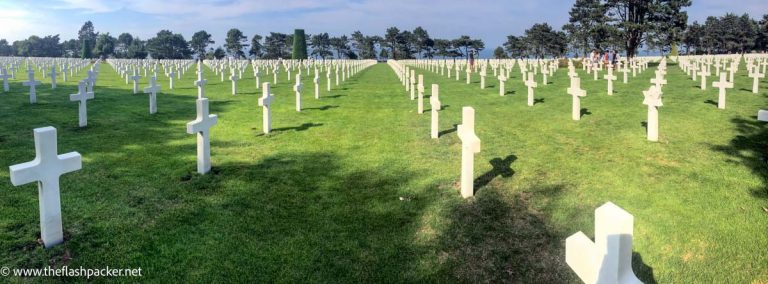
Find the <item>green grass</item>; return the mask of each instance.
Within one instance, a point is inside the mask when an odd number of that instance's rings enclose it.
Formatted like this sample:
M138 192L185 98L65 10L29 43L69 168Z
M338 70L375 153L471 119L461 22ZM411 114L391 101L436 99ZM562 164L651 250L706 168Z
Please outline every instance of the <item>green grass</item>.
M273 92L277 97L273 110L273 134L264 136L254 79L240 80L237 97L230 94L230 81L222 82L207 68L211 113L219 115L219 124L211 129L213 173L203 176L195 174L195 137L185 133L185 123L195 118L194 72L188 72L170 93L164 76L156 115L149 115L147 94L134 95L108 64L102 65L95 100L89 101L89 127L77 129L77 103L68 101L68 94L77 92L75 82L61 83L56 91L41 85L37 105L30 105L21 80L11 81L11 92L0 94L0 234L1 265L16 268L63 266L142 268L144 282L423 282L578 282L565 263L564 238L580 230L593 237L594 209L610 200L635 216L633 269L644 282L704 283L768 281L768 212L768 169L766 165L768 130L754 119L758 109L766 105L768 85L763 82L760 95L753 95L743 65L729 94L727 110L716 109L717 89L702 91L674 65L670 66L660 118L660 143L646 142L644 126L646 107L640 103L654 70L650 69L625 85L617 81L614 96L607 97L605 80L596 82L579 70L587 96L581 100L587 114L579 122L571 121L571 97L564 92L569 84L565 68L558 71L551 84L536 89L537 105L526 107L525 91L517 68L506 85L512 92L499 98L496 80L489 75L486 90L480 90L476 73L472 85L424 71L426 84L439 83L444 110L440 112L441 139L429 139L429 111L421 116L387 64L378 64L325 93L325 76L321 76L321 100L313 99L312 76L305 76L304 112L296 113L292 90L283 73ZM51 125L58 129L59 153L78 151L83 155L83 170L61 177L65 243L47 251L39 245L38 199L35 185L11 186L7 166L31 160L34 156L33 128ZM461 123L461 107L472 106L476 109L476 132L482 141L482 150L476 157L477 197L465 200L458 194L460 143L452 126Z

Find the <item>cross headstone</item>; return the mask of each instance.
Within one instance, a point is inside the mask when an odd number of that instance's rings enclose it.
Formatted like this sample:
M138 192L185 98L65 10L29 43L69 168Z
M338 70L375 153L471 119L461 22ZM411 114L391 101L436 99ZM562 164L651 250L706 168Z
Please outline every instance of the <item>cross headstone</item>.
M31 105L36 103L36 86L41 84L41 82L34 79L34 70L30 69L28 71L28 81L26 81L22 82L23 86L27 86L31 89L29 91L30 101Z
M133 74L134 75L129 78L133 81L133 94L137 94L138 92L139 85L139 81L142 77L142 76L138 74L136 69L134 69Z
M299 112L301 111L301 93L303 89L303 85L301 82L301 76L300 74L296 74L295 80L295 84L293 87L294 93L295 91L296 103L296 111Z
M174 77L176 74L172 67L171 70L168 74L169 82L169 88L171 91L174 87Z
M425 88L424 85L424 78L422 74L421 73L418 77L417 91L418 95L417 106L417 112L418 114L422 114L424 109L424 100L423 100Z
M499 95L501 96L505 96L506 92L505 87L505 82L507 81L507 77L504 73L504 70L503 67L499 74L497 79L499 80Z
M410 70L410 79L409 81L411 85L410 88L410 98L411 100L415 100L415 94L417 82L416 79L415 70Z
M650 80L651 83L655 85L658 89L660 92L662 89L663 85L667 84L667 80L665 80L662 73L657 70L656 74L655 72L656 77L655 78Z
M79 127L83 127L87 126L87 100L94 98L94 92L87 92L87 83L84 81L80 81L78 84L78 94L70 94L70 101L77 101L79 104Z
M436 139L439 137L438 128L439 130L439 113L437 112L441 110L441 103L439 99L439 87L436 83L431 85L432 90L430 98L431 116L431 138Z
M567 89L567 93L573 97L572 102L572 119L579 121L581 116L580 97L586 96L586 91L580 88L580 78L576 77L572 77L570 83L571 81L571 86Z
M462 143L461 176L460 178L461 194L464 199L474 195L474 185L473 181L474 177L474 155L480 152L481 141L475 133L474 129L475 121L475 110L471 107L463 107L462 112L462 124L457 126L458 135Z
M613 73L613 66L609 65L607 70L608 70L607 74L605 76L604 74L604 79L608 81L607 90L607 92L609 96L613 95L613 81L619 79Z
M528 106L533 106L534 104L534 90L538 85L534 78L534 74L532 72L528 73L528 80L524 81L527 88L527 94ZM545 71L547 69L545 69L541 71Z
M258 105L263 107L263 133L268 134L271 130L271 105L275 98L275 97L270 91L270 82L264 82L262 89L263 95L258 101Z
M207 83L207 80L203 79L203 72L200 66L200 63L198 62L197 80L193 83L198 89L198 99L204 98L205 96L204 87Z
M608 202L595 210L595 239L593 243L582 231L572 235L566 239L566 262L584 283L602 283L639 284L643 283L633 274L632 267L633 216L611 202Z
M236 74L235 74L234 70L232 70L230 78L232 86L232 95L236 95L237 91L237 81L239 80L239 76Z
M187 134L197 134L197 171L201 174L205 174L210 171L211 167L210 144L210 128L217 124L217 115L209 114L209 102L207 98L200 98L196 100L197 111L197 115L195 120L187 123Z
M713 87L715 87L719 89L718 100L718 108L721 109L725 109L726 105L726 88L733 88L734 86L733 82L728 82L726 76L728 75L724 72L723 72L721 73L720 74L720 81L718 82L713 82Z
M755 67L755 71L753 72L751 72L747 75L751 78L753 78L753 83L752 92L755 94L759 93L758 92L759 83L760 79L765 77L765 74L761 73Z
M315 69L315 75L313 79L314 89L315 94L315 98L318 99L320 98L320 83L319 74L317 71L317 69Z
M656 86L651 86L649 90L643 91L644 99L643 104L648 106L648 120L646 125L647 129L647 139L654 142L658 141L659 132L658 109L659 107L663 106L661 95L661 93Z
M150 81L150 86L145 88L144 89L144 94L148 93L149 95L149 113L154 115L157 111L157 107L156 98L157 92L161 89L159 85L157 85L156 81L156 77L152 77Z
M59 179L60 175L82 169L81 155L76 152L58 155L56 129L50 126L34 129L35 146L36 154L35 159L30 162L9 166L11 182L14 186L18 186L37 181L38 186L41 238L45 247L49 248L63 242L63 235L61 211Z
M57 76L56 67L55 65L51 67L51 71L49 74L51 78L51 87L52 89L56 89L57 84L56 79L57 81Z
M4 92L8 92L9 91L9 87L8 80L9 76L6 69L2 67L0 67L0 77L3 81L3 88Z
M710 74L709 70L706 70L708 68L702 68L705 70L700 70L699 74L701 78L701 90L706 90L707 86L707 78Z

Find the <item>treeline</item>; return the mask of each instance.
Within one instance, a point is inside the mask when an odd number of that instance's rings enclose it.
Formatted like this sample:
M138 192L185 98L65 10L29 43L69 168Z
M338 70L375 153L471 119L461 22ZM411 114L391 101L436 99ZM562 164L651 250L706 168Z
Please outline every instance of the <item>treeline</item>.
M0 38L0 56L69 57L92 58L122 58L141 59L149 57L159 59L215 58L220 59L224 57L274 59L292 57L294 36L273 31L264 36L257 34L248 38L241 30L234 28L229 30L222 45L214 47L215 42L210 34L204 30L196 32L188 42L183 35L167 30L160 30L155 37L144 40L125 32L116 37L109 34L96 32L92 21L87 21L78 32L78 38L60 42L59 35L42 37L34 36L10 44L5 40ZM456 39L432 39L424 28L418 27L412 31L400 30L396 27L387 28L385 36L369 35L356 31L349 36L345 35L333 37L326 33L307 35L305 40L311 49L309 56L314 58L375 59L402 59L442 57L446 58L469 57L471 53L482 51L485 47L483 41L466 36L461 36Z
M684 35L683 45L686 53L699 54L740 53L745 53L753 51L765 51L768 47L768 14L763 15L762 19L758 21L750 18L748 14L744 14L740 16L730 13L720 17L709 16L703 25L695 21L690 25L688 25Z

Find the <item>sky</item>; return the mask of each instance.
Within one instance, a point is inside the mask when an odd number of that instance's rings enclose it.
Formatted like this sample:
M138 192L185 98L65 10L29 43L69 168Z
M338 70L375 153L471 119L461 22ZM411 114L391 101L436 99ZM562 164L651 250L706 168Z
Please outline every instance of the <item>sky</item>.
M463 35L484 39L487 53L503 43L508 35L522 35L532 24L546 22L558 29L568 21L568 13L575 0L291 0L32 0L0 0L0 39L6 39L10 42L27 38L31 35L45 36L58 34L64 40L77 37L77 32L86 20L92 21L97 32L107 32L116 37L121 33L127 32L144 39L152 37L163 28L183 35L188 41L196 31L205 30L214 36L215 46L223 45L226 32L232 28L239 28L249 39L255 34L267 34L271 32L293 33L295 28L303 28L309 34L328 32L331 36L348 35L357 30L367 35L383 35L386 29L391 26L411 30L418 26L425 28L432 38L456 38ZM693 0L693 5L687 8L690 23L697 19L701 23L709 15L721 16L728 12L739 14L747 13L756 20L768 13L768 0Z

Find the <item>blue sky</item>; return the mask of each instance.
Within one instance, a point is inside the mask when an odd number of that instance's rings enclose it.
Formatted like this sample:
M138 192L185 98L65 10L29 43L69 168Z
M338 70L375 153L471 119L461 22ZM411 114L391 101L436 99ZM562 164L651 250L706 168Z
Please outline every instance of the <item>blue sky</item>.
M222 44L226 31L232 28L238 28L250 38L253 34L265 34L271 31L290 33L296 28L304 28L307 33L327 32L333 35L349 34L358 29L365 34L383 34L386 28L392 26L411 30L417 26L423 26L433 38L455 38L463 34L481 38L486 42L486 49L490 50L503 43L508 34L520 35L534 23L546 22L559 29L568 19L568 11L575 1L539 0L432 0L179 0L0 0L0 37L12 41L26 38L32 34L40 36L58 34L64 39L75 38L81 25L90 19L98 32L110 32L114 37L125 31L145 39L153 36L161 29L168 29L183 34L188 40L195 31L205 30L212 34L217 45ZM693 5L687 9L690 21L696 20L703 21L708 15L724 15L727 11L739 14L748 13L755 19L768 12L768 0L693 0Z

